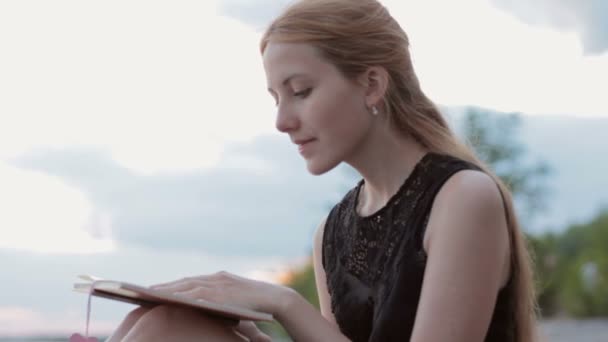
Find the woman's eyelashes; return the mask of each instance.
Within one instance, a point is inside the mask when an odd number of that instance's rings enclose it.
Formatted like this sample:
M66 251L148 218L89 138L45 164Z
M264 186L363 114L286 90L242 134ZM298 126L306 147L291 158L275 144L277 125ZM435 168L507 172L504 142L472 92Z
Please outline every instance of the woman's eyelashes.
M312 89L313 88L306 88L306 89L299 91L294 91L293 96L302 98L306 98L311 93Z
M312 91L312 87L308 88L307 88L300 91L293 91L292 94L293 97L297 97L302 99L308 97ZM277 106L278 107L280 103L280 99L278 96L274 95L272 95L272 96L275 101L275 106Z

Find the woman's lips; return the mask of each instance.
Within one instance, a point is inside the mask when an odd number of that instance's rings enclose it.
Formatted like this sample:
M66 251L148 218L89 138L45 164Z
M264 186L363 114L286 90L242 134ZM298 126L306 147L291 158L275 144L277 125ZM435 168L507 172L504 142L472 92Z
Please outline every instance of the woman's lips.
M317 139L307 139L309 140L299 141L297 142L298 148L299 153L303 155L304 156L309 155L309 153L311 145Z

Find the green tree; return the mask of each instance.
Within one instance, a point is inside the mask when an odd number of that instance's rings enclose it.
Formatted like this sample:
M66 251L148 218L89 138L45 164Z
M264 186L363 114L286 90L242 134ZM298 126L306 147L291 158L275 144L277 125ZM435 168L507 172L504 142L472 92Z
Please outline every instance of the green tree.
M521 115L517 113L496 113L473 107L469 107L465 111L463 122L462 134L464 138L476 152L480 159L487 163L497 175L502 179L512 192L516 204L518 215L524 223L529 222L537 215L546 209L546 200L549 190L545 182L551 171L549 165L541 160L526 161L529 159L526 147L520 140L520 131L522 123Z
M557 290L557 298L562 311L572 316L583 317L608 316L608 210L604 210L596 218L585 224L571 226L560 238L554 252L559 258L557 268L557 273L562 284Z

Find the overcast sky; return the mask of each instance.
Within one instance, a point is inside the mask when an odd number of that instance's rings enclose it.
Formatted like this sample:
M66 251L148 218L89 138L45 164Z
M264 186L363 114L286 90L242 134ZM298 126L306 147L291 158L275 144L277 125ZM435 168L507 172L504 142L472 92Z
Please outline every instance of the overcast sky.
M149 283L223 269L264 278L308 254L312 231L327 209L353 183L343 168L320 177L309 176L294 146L274 131L274 104L267 92L258 46L260 31L286 2L242 0L190 1L27 1L9 0L0 2L0 233L0 266L3 270L3 290L0 295L0 333L23 333L34 328L80 330L85 299L70 292L71 284L79 272ZM443 106L475 105L499 111L582 117L607 117L608 61L608 10L604 1L434 0L384 1L410 37L415 66L425 92ZM127 308L99 302L94 329L110 329ZM47 284L47 291L36 292L41 284Z

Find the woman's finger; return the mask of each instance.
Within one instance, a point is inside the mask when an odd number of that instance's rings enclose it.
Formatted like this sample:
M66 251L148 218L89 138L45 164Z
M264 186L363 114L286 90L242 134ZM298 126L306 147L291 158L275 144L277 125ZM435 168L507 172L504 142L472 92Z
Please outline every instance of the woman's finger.
M192 280L192 278L183 278L181 279L169 282L157 284L150 286L151 289L156 289L169 287L174 286L178 284L184 283L188 282Z
M167 292L182 291L187 290L195 287L204 286L208 282L195 278L188 278L168 283L160 284L151 286L150 288L156 290L169 291Z
M235 329L238 332L248 338L250 342L272 342L271 338L263 332L256 326L254 322L250 321L240 321L240 322Z
M154 289L163 288L173 287L177 285L192 283L198 284L207 283L211 283L216 282L219 280L223 280L230 276L229 272L222 271L209 275L202 275L194 277L188 277L166 283L162 283L150 286L150 288Z
M191 288L186 290L178 291L173 292L173 294L190 298L202 299L218 303L222 303L223 299L219 295L217 291L210 287L201 286L199 287Z

